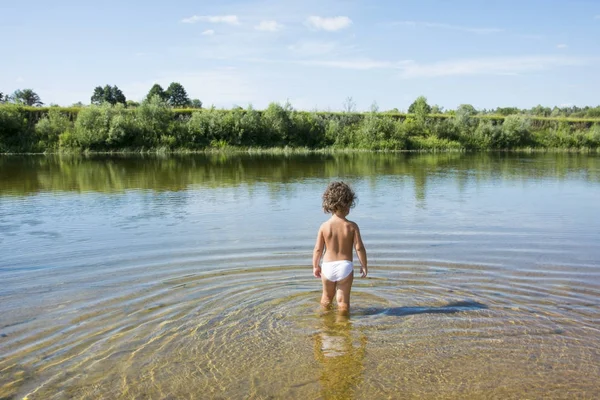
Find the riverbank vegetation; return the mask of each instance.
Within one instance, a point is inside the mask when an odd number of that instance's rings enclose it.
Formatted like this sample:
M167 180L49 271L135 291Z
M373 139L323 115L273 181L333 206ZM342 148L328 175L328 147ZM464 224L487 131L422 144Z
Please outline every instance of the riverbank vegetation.
M235 108L230 110L175 108L158 93L134 107L106 101L100 104L83 107L29 107L22 104L0 104L0 152L129 151L203 151L209 149L238 148L272 148L283 147L317 149L412 150L495 150L526 149L564 149L597 151L600 147L600 118L573 118L545 116L520 113L507 115L491 114L477 110L469 105L462 105L455 110L445 111L429 106L422 96L411 105L411 113L381 112L374 106L369 113L354 112L350 106L343 112L309 112L296 110L289 104L272 103L264 110Z

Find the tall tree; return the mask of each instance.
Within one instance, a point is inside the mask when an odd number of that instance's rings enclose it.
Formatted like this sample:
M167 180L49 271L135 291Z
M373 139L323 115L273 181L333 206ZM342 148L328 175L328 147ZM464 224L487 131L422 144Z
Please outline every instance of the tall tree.
M192 99L191 102L191 108L200 109L202 108L202 104L204 104L198 99Z
M16 90L13 94L13 98L15 102L27 105L28 106L39 106L44 105L40 98L38 94L31 89L25 89L23 90Z
M157 84L154 84L148 93L146 97L146 100L150 100L152 97L157 96L162 100L164 101L168 101L168 97L166 92L164 90L161 85Z
M114 105L118 103L126 104L126 98L122 91L116 86L106 85L103 87L97 86L94 90L93 94L91 98L91 103L96 105L104 103L108 103Z
M184 88L180 83L176 82L172 82L167 89L166 92L168 99L169 104L174 107L185 107L190 104L190 100Z
M427 99L423 96L420 96L409 106L408 113L412 113L422 115L426 115L431 113L431 106L427 103Z
M94 88L93 96L92 94L91 99L91 104L98 105L103 103L104 101L104 89L100 86L98 86Z
M126 104L126 98L122 91L121 91L116 85L112 87L112 92L111 92L113 100L116 102L112 104L120 103L125 104Z

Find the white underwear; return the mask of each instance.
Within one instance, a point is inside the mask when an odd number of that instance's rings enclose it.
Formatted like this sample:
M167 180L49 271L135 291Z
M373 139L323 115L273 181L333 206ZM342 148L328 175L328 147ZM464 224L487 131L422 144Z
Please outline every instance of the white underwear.
M321 271L323 276L328 280L333 282L337 282L345 278L350 275L353 271L353 262L346 260L338 260L340 261L323 262L321 266Z

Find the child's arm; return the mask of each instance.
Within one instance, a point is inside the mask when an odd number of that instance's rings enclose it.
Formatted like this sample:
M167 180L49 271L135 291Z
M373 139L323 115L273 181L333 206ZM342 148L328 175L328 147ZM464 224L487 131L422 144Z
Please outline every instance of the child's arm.
M322 227L320 227L317 237L316 242L313 253L313 275L318 278L322 277L321 276L321 268L319 264L321 258L323 254L324 246L324 240L322 232Z
M367 254L361 237L360 232L358 225L354 224L355 228L354 241L354 246L360 262L361 264L361 268L360 270L362 279L366 277L368 273L367 258Z

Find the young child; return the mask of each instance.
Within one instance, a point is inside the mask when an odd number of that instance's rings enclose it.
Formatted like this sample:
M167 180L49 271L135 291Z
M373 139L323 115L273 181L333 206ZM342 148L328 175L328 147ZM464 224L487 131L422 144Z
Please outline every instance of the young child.
M355 204L356 197L354 192L345 182L332 182L327 187L322 197L323 201L322 205L324 212L332 214L331 218L322 224L319 229L313 255L313 276L322 279L323 291L321 302L322 308L330 308L335 293L340 315L345 315L349 314L350 292L353 281L353 246L356 251L361 265L360 273L363 278L367 276L368 271L366 250L362 241L358 225L346 219L350 210ZM318 264L323 257L322 266Z

